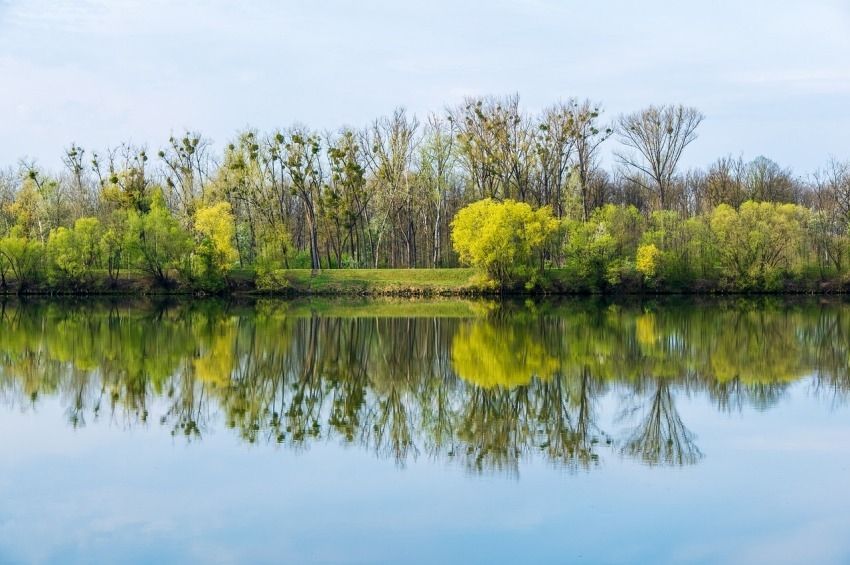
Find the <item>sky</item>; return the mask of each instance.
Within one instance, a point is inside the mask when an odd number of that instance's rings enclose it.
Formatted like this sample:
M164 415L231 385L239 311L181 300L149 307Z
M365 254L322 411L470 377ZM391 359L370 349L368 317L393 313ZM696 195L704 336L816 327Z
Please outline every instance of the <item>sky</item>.
M215 0L0 0L0 167L13 165L25 157L48 168L59 168L63 151L72 142L97 150L129 141L157 149L185 129L198 130L220 149L243 127L270 130L300 122L321 130L361 126L401 105L420 116L460 103L467 96L519 93L524 108L531 113L573 96L601 102L608 120L653 103L681 103L699 108L707 116L682 161L684 167L705 166L721 155L767 156L804 174L824 165L829 158L850 159L850 1L727 0L681 1L432 0L417 2L354 0L223 1Z

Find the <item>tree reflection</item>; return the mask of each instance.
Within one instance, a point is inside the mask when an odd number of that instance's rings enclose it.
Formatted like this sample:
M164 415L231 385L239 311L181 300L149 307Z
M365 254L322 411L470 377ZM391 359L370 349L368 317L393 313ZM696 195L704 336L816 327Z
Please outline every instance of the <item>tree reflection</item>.
M81 427L104 418L122 427L158 422L174 434L196 440L220 424L235 430L247 443L272 442L300 451L321 440L355 444L401 465L420 455L458 462L472 472L519 473L523 462L536 458L570 469L591 469L610 451L653 465L688 465L704 457L675 405L680 394L707 396L719 410L769 409L782 399L791 383L803 380L818 394L842 403L850 389L850 316L844 303L733 300L682 304L673 302L624 305L592 301L489 304L485 307L441 305L441 312L459 312L458 318L394 315L394 304L301 307L299 303L261 300L253 302L187 301L155 302L70 301L0 302L0 393L7 404L27 410L47 396L62 402L71 426ZM599 404L614 389L622 400L621 411L637 416L618 440L600 425Z
M654 381L654 390L642 417L622 446L621 453L650 465L690 465L699 461L704 456L696 445L694 434L686 428L677 410L669 381L657 377Z

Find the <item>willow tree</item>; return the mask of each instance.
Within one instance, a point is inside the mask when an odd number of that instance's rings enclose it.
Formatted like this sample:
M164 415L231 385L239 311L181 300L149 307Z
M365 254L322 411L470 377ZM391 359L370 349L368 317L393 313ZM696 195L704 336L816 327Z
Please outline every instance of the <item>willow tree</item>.
M503 286L516 282L523 282L533 286L537 261L560 227L559 222L553 218L551 208L545 207L534 210L529 204L508 200L499 203L491 199L485 199L469 205L458 212L452 224L452 241L461 261L484 271L495 282Z

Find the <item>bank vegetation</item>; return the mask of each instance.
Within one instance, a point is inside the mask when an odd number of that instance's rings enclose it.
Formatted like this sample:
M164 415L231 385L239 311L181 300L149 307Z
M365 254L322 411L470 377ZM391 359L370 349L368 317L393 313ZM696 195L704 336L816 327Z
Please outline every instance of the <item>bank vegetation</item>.
M323 133L302 125L266 132L242 130L219 152L200 132L186 131L154 149L127 143L98 152L72 143L64 154L62 171L50 171L26 159L0 173L0 292L82 292L159 290L305 292L451 293L515 291L575 292L845 290L848 279L850 207L850 163L834 159L819 170L800 176L766 157L723 156L703 169L681 170L680 157L696 138L703 115L696 109L679 105L653 106L608 120L597 103L570 98L533 115L522 110L517 96L476 98L421 120L402 109L362 127ZM615 156L609 168L601 166L603 149Z

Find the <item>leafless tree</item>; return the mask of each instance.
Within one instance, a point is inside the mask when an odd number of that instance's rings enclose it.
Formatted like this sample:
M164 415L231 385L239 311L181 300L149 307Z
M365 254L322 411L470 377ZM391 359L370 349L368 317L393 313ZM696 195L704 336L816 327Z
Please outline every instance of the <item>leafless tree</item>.
M587 100L580 102L573 100L569 106L574 154L574 170L576 174L583 206L583 219L587 220L594 207L601 204L599 196L594 193L594 188L598 186L594 181L594 173L598 167L597 150L601 143L608 139L613 134L613 128L599 124L599 117L602 111L599 105Z
M690 107L665 105L663 106L651 106L638 112L621 116L618 121L618 133L621 141L626 147L636 151L638 155L628 152L619 152L615 155L626 168L624 173L628 179L656 195L663 210L670 206L670 196L677 165L685 148L697 138L696 129L704 117L697 109Z
M839 161L832 158L825 167L814 174L814 188L816 200L819 209L830 212L842 220L845 225L850 221L850 161Z
M395 224L407 250L408 266L414 266L416 253L415 227L410 214L413 203L412 198L410 174L419 141L419 122L417 118L409 116L403 108L398 108L391 117L387 117L377 120L361 135L361 145L365 148L364 155L367 169L372 175L377 196L372 200L376 205L376 218L367 218L367 223L374 225L377 233L373 235L370 229L370 236L374 265L378 266L380 245L387 229L391 224ZM406 220L401 217L407 212Z
M796 202L795 180L790 170L782 168L775 162L763 156L759 156L747 164L744 180L748 198L752 200L774 202Z
M187 131L182 137L178 138L172 135L169 139L167 147L159 151L158 155L166 167L164 171L166 185L170 190L172 204L181 215L185 225L190 225L196 202L199 197L203 200L203 189L210 177L211 161L209 149L211 144L209 140L204 139L200 133Z

